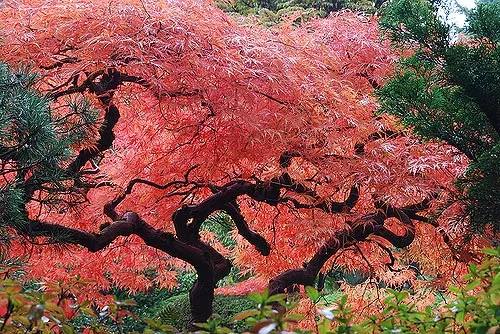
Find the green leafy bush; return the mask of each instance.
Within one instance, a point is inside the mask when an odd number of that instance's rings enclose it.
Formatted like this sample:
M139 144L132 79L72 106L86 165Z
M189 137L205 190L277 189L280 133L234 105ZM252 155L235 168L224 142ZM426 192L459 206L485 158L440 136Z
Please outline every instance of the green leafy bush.
M374 315L357 324L353 322L353 313L347 302L347 295L339 296L333 303L325 304L320 292L313 288L307 286L306 291L312 302L316 304L319 315L315 329L319 334L334 333L487 333L500 333L500 247L496 250L485 249L486 258L480 266L470 265L469 274L464 277L466 283L463 288L450 287L450 292L456 296L451 302L444 305L444 311L440 312L429 307L420 312L413 303L409 302L408 292L388 289L389 295L384 301L385 309L380 314ZM244 321L246 325L246 332L265 334L286 331L291 332L289 327L301 319L301 315L291 313L297 304L286 302L286 295L279 295L269 296L267 291L261 294L252 294L248 297L256 304L253 309L246 310L235 316L233 320ZM222 325L216 317L204 324L200 324L203 333L225 333L231 331Z
M367 318L359 323L355 323L351 309L348 304L346 295L336 297L333 302L326 302L320 292L310 287L305 288L308 295L319 311L315 328L305 332L332 333L494 333L500 332L500 249L485 249L486 257L480 265L471 265L463 287L450 287L450 292L456 296L439 311L428 306L423 312L410 302L406 291L397 291L388 289L389 295L384 301L385 309L380 313ZM72 333L81 332L86 328L88 333L106 333L125 332L124 321L127 317L133 317L135 321L144 323L144 334L179 332L176 328L188 328L190 316L189 309L189 298L187 294L178 295L167 300L167 307L161 311L159 319L139 319L129 310L135 303L130 300L122 301L116 300L97 313L88 302L78 303L70 297L72 293L85 288L86 281L75 278L74 283L61 283L47 284L45 290L37 291L25 291L19 283L8 279L0 280L0 332L13 333ZM269 296L268 292L250 294L249 297L216 295L214 303L214 315L207 323L198 324L198 333L217 333L246 332L267 334L293 330L293 326L304 316L292 313L298 304L286 300L286 295L277 295ZM79 314L88 314L87 323L76 326L72 319Z

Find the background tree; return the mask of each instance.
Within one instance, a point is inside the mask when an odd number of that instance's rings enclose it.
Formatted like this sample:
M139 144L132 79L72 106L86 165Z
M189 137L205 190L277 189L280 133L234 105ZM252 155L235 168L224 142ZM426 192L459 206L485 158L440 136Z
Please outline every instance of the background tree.
M381 110L400 117L404 125L410 127L418 134L428 139L439 139L455 147L467 156L470 161L469 170L458 182L462 192L455 197L467 206L463 213L457 212L457 224L462 225L464 220L474 232L487 230L495 234L500 228L498 209L500 205L500 140L500 1L478 3L477 7L468 12L465 32L458 35L453 34L452 27L439 18L438 9L440 2L398 0L390 3L381 22L383 29L396 45L414 50L408 57L402 59L394 76L380 91Z
M25 153L50 160L52 172L14 168L17 155L2 156L5 176L0 182L15 201L15 212L2 212L2 226L16 230L29 244L29 273L35 277L65 280L72 275L95 279L95 294L115 284L135 291L153 285L172 287L177 270L189 263L198 274L190 295L193 320L202 322L210 315L215 285L229 273L232 263L269 281L271 293L281 292L295 284L312 285L318 273L335 265L366 271L381 280L393 282L415 278L408 259L419 262L424 273L449 279L465 268L454 261L458 256L446 248L455 235L442 232L451 218L446 211L439 221L430 219L437 204L447 200L454 179L465 171L465 159L454 147L421 142L395 126L392 117L374 115L376 105L371 93L388 73L395 57L379 38L375 20L348 12L299 27L284 23L279 30L240 26L210 2L194 1L162 2L129 0L118 2L72 1L6 1L0 13L2 38L1 57L12 65L28 61L42 74L37 84L52 108L44 113L49 120L66 120L70 123L60 131L58 122L45 125L55 143L65 138L65 131L86 130L80 120L89 108L68 108L68 101L89 101L89 106L99 111L97 125L91 120L84 141L65 142L65 155L53 153L42 137L38 141L39 149ZM227 249L201 224L221 210L232 218L239 247ZM3 141L16 152L24 148L24 141L8 143L16 129L11 118L6 119ZM32 246L63 241L64 248L53 246ZM19 119L30 115L13 109ZM478 244L470 242L472 252ZM17 224L10 216L20 217Z
M257 19L260 24L269 25L274 25L279 23L284 19L291 17L295 18L296 23L302 23L313 18L320 17L325 17L331 13L346 9L372 14L381 6L384 1L358 0L336 0L332 1L310 0L271 0L257 1L236 0L234 1L216 1L216 4L225 11L234 14L241 14L248 17L252 20Z

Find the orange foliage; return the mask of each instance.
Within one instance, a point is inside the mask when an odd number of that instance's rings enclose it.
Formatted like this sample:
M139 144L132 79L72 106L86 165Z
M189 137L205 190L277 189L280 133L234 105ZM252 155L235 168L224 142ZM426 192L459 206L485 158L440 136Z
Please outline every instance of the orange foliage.
M271 246L271 255L263 256L239 236L238 247L231 251L214 242L213 247L230 257L238 266L259 276L262 282L288 269L301 267L327 239L346 226L346 221L354 221L375 210L374 197L400 207L419 202L440 190L441 194L424 216L433 215L453 189L452 181L464 172L467 162L455 149L432 142L422 143L399 128L392 117L375 115L374 85L381 85L395 58L387 44L379 40L376 20L349 12L341 13L297 27L282 27L278 29L239 25L208 1L196 0L170 1L6 0L0 13L1 59L12 64L28 60L41 75L39 88L45 92L58 93L82 85L99 71L113 69L136 80L125 81L114 91L113 102L120 111L112 149L103 152L99 167L100 180L112 181L112 185L87 190L85 204L59 212L33 202L28 204L33 218L93 232L105 221L103 206L124 190L130 180L138 177L162 184L183 178L191 166L190 180L221 185L233 180L269 180L284 173L278 158L285 152L298 152L286 169L289 175L315 191L319 198L343 201L354 184L360 186L360 197L352 211L332 215L317 209L296 209L288 202L272 206L245 196L238 199L243 214L251 227L265 237ZM156 282L167 288L175 284L175 267L184 266L183 262L146 245L137 236L119 237L103 251L92 253L76 245L61 249L54 246L34 247L30 254L29 270L32 275L49 279L64 279L72 274L94 279L101 289L116 284L135 290L148 288L154 283L145 275L149 268L159 268ZM120 211L134 211L155 228L174 232L171 216L182 204L198 203L212 194L207 188L195 188L186 196L169 195L169 191L138 184L119 206ZM397 254L397 265L403 267L410 261L417 261L425 272L456 277L456 263L436 227L416 221L417 234L412 246ZM371 272L385 281L398 283L413 278L404 271L394 277L387 273L388 254L375 243L364 242L331 258L324 271L335 265ZM319 200L283 189L282 197L291 196L305 204ZM447 229L455 212L443 212L440 229ZM100 110L100 102L88 89L82 93ZM52 102L54 107L64 103L65 95ZM387 240L374 236L373 239L389 247ZM401 226L396 220L391 226L396 233ZM93 148L97 142L91 138L86 145ZM202 239L208 241L213 237L207 234Z

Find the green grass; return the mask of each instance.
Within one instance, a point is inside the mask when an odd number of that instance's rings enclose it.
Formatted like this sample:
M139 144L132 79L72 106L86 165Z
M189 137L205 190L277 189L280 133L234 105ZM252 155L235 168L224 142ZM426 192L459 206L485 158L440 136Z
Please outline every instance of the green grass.
M163 322L180 330L187 328L191 322L191 318L189 300L189 293L182 294L172 297L165 301L165 307L159 312L159 316ZM222 319L221 325L226 326L230 328L237 329L238 325L231 322L231 318L238 313L251 308L254 307L253 303L245 296L215 295L213 306L213 312L219 315Z

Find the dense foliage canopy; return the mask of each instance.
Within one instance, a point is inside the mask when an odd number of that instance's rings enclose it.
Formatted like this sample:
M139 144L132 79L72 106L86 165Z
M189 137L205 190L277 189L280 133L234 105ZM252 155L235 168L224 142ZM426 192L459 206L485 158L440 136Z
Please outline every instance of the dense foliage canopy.
M285 20L279 27L241 26L210 2L193 0L165 2L127 0L117 1L5 1L0 12L1 58L15 68L28 61L40 75L37 85L27 74L11 75L3 65L2 84L8 86L1 101L6 117L1 119L1 227L10 240L11 254L27 254L29 275L60 281L76 275L95 280L94 294L116 285L136 290L153 286L170 287L175 284L176 269L189 263L199 274L190 295L194 320L203 321L210 315L214 289L234 264L268 282L271 295L297 285L312 285L318 273L340 266L348 270L359 269L388 284L402 284L416 277L416 270L443 280L458 277L465 267L457 261L470 261L482 240L459 244L462 231L454 218L460 208L452 206L440 212L455 192L454 180L465 172L468 159L454 147L432 142L423 143L397 126L392 116L375 114L374 88L379 88L397 56L380 40L375 19L347 11L297 27ZM221 211L232 217L239 247L228 249L209 232L200 229L208 217Z

